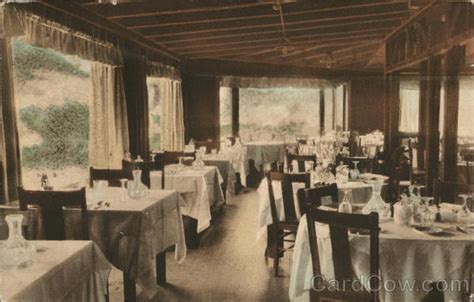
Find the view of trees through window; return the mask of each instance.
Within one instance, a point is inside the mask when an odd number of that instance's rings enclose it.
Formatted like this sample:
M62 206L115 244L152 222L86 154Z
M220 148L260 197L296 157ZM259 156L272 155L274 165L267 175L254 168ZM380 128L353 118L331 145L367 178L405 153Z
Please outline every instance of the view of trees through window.
M41 173L47 173L51 185L58 188L77 183L85 183L88 177L89 108L90 88L90 63L77 57L64 55L52 50L34 47L20 40L14 40L12 44L14 61L14 90L18 121L23 183L26 187L39 187Z
M248 88L246 89L240 89L239 96L240 106L239 111L240 135L243 141L294 140L297 136L304 135L309 135L313 136L319 133L320 129L319 114L319 89L307 89L285 88L261 89Z

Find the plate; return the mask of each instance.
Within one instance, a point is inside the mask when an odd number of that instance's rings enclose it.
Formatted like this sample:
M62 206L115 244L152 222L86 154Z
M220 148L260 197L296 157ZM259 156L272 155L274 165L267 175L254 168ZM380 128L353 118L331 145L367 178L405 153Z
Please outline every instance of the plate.
M444 230L442 228L429 226L415 226L414 228L416 231L430 235L436 235L444 232Z

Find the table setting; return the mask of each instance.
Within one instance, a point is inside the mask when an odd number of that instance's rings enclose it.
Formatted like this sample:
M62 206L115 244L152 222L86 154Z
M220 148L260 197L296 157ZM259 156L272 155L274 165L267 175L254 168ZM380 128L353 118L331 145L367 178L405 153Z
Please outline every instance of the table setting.
M211 218L211 209L222 206L225 201L221 186L223 179L216 166L207 166L203 165L198 167L194 166L187 166L183 164L176 165L167 165L165 171L165 189L170 190L175 190L179 195L182 200L181 213L198 221L197 232L201 232L210 226ZM150 179L151 189L161 188L162 171L150 171Z

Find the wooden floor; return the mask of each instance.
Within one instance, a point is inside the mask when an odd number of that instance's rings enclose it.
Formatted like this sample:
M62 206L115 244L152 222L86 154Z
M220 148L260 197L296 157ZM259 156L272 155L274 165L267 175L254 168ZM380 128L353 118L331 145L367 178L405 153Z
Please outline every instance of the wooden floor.
M288 301L288 287L292 253L287 253L280 263L280 276L277 278L272 276L272 266L273 262L270 258L266 264L264 253L265 242L256 240L256 232L258 201L258 195L253 189L240 194L227 202L223 213L213 222L213 226L206 232L200 249L189 251L186 259L181 265L175 261L173 252L167 252L167 276L168 284L160 288L159 292L151 299L147 299L143 294L139 294L139 301ZM116 269L111 274L110 283L111 301L123 301L122 273ZM138 285L136 289L140 292Z

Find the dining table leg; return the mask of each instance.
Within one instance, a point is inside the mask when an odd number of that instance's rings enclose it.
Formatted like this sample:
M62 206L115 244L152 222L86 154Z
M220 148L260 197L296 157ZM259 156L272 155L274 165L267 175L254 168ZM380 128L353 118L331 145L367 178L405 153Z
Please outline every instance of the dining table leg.
M136 300L136 286L135 279L129 277L127 273L123 271L124 296L124 301L127 302L135 302Z
M156 255L156 265L157 283L158 285L162 285L166 283L166 250Z

